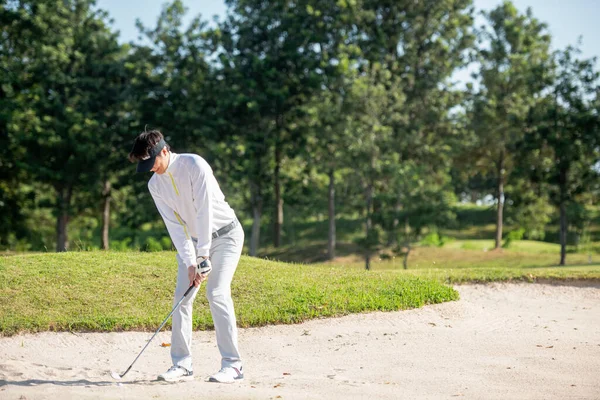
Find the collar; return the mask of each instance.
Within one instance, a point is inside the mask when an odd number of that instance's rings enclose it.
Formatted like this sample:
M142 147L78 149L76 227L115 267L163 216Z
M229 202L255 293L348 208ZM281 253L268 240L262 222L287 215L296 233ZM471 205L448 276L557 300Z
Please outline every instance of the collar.
M174 165L176 162L179 156L177 153L171 152L170 151L169 164L165 172L166 173L170 173L174 172Z

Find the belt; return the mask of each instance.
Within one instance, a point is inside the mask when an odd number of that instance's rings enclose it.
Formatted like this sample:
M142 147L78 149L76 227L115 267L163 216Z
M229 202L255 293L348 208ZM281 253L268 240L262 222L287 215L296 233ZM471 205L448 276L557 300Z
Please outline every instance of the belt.
M227 225L212 233L212 238L214 239L216 238L224 235L239 225L239 221L236 219Z

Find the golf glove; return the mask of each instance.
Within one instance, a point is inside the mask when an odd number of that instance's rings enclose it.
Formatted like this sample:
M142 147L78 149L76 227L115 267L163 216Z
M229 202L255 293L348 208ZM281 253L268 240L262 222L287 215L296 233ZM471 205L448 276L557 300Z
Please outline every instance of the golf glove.
M197 260L197 273L203 275L207 276L212 270L212 265L209 258L198 257Z

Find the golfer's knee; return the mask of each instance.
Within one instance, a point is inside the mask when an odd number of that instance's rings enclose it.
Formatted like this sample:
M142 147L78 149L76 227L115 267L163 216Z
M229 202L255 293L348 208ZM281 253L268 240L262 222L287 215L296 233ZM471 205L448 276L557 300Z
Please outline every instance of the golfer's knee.
M212 303L223 304L228 302L231 298L231 291L227 289L213 288L207 288L206 295L208 301Z

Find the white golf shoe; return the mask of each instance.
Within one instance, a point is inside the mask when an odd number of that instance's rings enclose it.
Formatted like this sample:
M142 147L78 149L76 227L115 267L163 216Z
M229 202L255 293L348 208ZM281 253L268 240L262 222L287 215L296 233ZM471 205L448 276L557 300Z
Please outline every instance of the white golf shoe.
M220 371L209 377L208 382L227 383L231 383L243 380L244 378L242 367L238 368L232 367L223 367Z
M168 369L168 371L158 376L158 380L163 380L169 382L173 382L193 380L193 371L189 371L183 367L174 365Z

